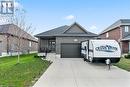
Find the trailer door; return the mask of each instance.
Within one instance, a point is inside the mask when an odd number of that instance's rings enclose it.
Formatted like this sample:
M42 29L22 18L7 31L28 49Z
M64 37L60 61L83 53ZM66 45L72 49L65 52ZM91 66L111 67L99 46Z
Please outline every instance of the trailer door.
M85 52L86 56L86 59L88 59L88 54L89 56L88 52L89 48L89 43L88 45L89 41L86 41L86 54Z

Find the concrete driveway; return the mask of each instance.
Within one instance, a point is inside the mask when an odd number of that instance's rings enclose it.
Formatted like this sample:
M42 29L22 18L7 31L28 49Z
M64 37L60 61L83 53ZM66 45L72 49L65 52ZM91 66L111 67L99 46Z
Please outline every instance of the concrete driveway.
M85 62L81 59L67 58L69 59L65 58L63 59L55 57L55 55L53 54L49 54L51 55L47 58L51 57L49 58L53 61L54 61L50 67L48 69L41 77L36 83L34 86L35 87L130 87L130 72L128 72L124 70L118 68L114 66L112 66L110 72L107 68L106 65L102 64L93 64Z

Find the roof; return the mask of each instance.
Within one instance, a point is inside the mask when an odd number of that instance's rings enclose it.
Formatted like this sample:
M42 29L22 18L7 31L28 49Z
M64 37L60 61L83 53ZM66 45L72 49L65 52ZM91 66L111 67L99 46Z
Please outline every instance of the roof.
M5 24L7 25L0 25L0 33L7 33L9 28L10 24Z
M36 37L45 36L54 36L64 33L64 31L70 26L64 25L66 26L62 26L48 31L40 33L40 34L35 35Z
M123 41L130 40L130 35L128 35L121 40Z
M77 23L76 22L74 23L70 26L67 26L67 25L56 28L53 29L45 32L43 32L34 36L38 37L45 37L49 36L47 37L52 36L50 37L55 36L97 36L97 35L88 31L81 26ZM79 33L77 34L78 33L74 34L76 33L70 34L64 33L69 30L73 25L76 25L80 27L85 33L83 34Z
M3 24L5 25L0 25L0 33L3 34L10 34L11 35L18 36L20 33L21 31L21 34L24 34L20 36L24 36L22 37L30 40L35 41L37 42L37 38L36 40L35 37L32 36L28 33L21 29L17 26L13 24Z
M114 29L117 27L119 27L123 25L130 25L130 19L121 19L117 21L111 25L106 29L101 32L100 34L102 34Z

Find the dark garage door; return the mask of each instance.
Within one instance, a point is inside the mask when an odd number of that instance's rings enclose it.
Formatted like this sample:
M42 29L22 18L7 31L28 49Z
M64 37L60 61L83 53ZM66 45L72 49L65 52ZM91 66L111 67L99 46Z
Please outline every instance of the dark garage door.
M80 44L78 43L62 43L61 46L61 58L81 58L80 48Z

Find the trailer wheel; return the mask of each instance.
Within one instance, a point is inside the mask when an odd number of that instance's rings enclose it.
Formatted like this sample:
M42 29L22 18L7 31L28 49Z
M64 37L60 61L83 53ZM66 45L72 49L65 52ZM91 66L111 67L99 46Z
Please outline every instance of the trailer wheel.
M84 59L83 57L84 61L86 61L85 57Z

